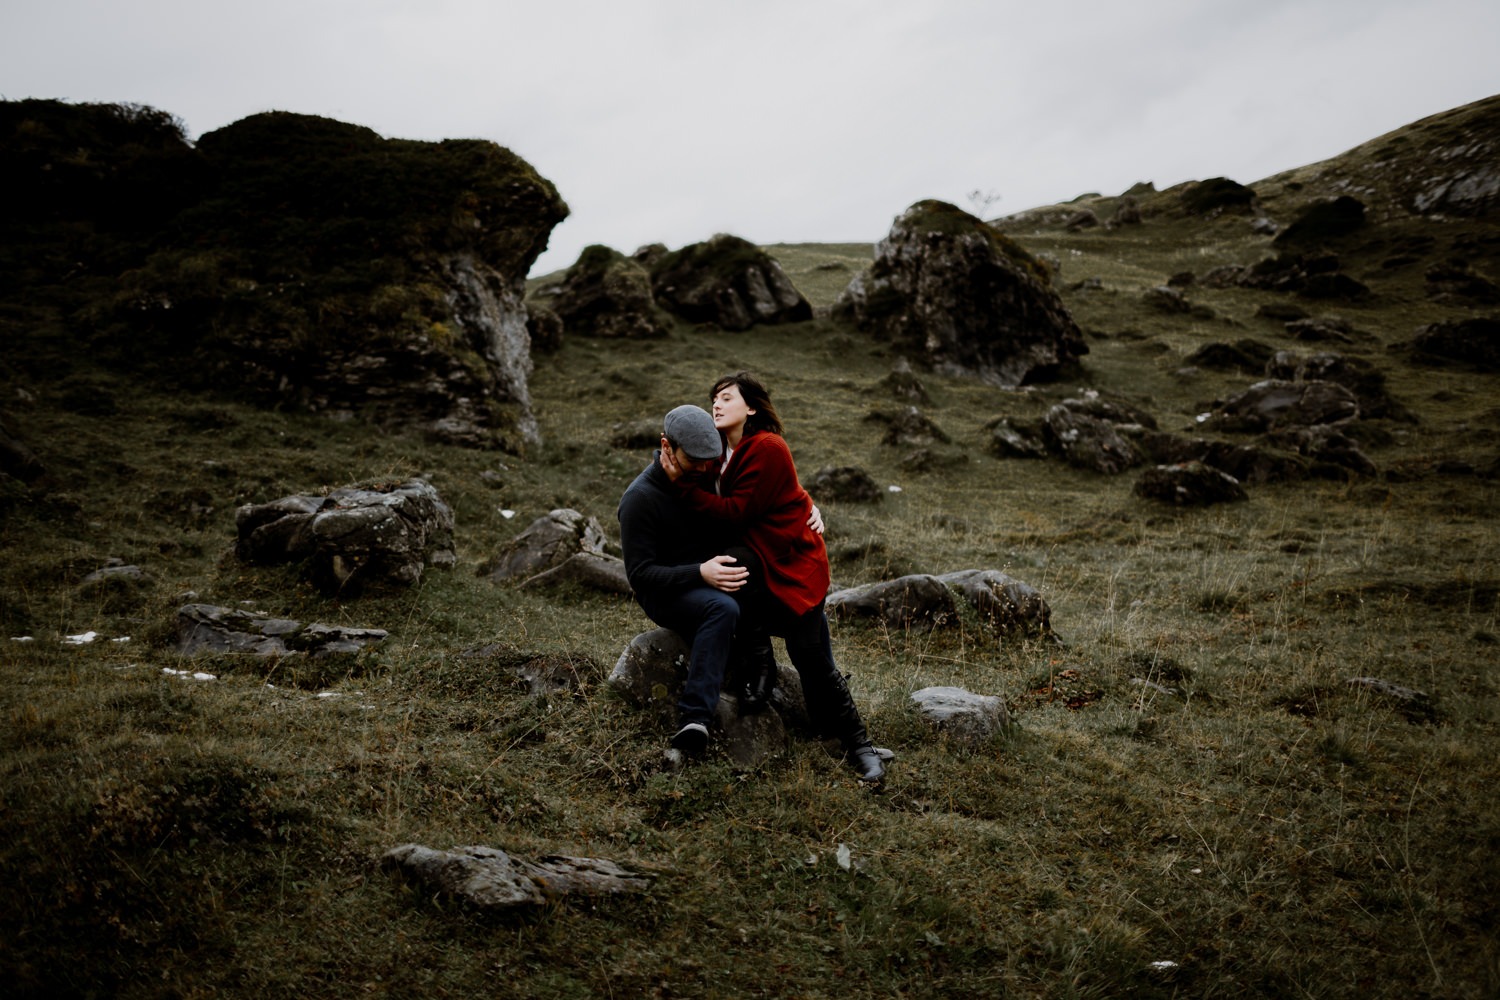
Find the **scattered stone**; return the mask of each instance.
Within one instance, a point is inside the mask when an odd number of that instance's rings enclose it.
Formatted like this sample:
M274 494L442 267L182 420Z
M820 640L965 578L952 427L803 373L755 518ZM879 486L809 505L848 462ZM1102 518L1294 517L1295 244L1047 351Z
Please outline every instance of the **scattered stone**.
M113 594L137 593L151 587L155 582L151 575L138 565L127 565L120 559L112 558L102 567L85 576L79 586L79 595L98 597Z
M1367 689L1394 702L1405 717L1411 722L1432 722L1438 719L1439 713L1436 705L1427 693L1400 685L1375 677L1363 676L1350 678L1346 683L1351 687Z
M1116 423L1070 406L1069 400L1048 409L1043 424L1049 444L1074 466L1106 474L1117 474L1142 462L1140 452L1122 435Z
M1018 428L1002 417L991 426L990 450L997 456L1004 458L1045 458L1048 452L1042 429L1038 426L1034 427Z
M1083 208L1072 214L1064 223L1064 228L1070 232L1077 232L1098 227L1101 223L1096 213L1091 208Z
M926 447L938 442L948 443L951 439L938 425L914 406L909 406L893 414L879 411L871 413L866 419L885 423L887 428L882 440L884 444L897 447Z
M354 653L388 638L387 630L353 628L315 623L306 625L294 620L273 618L264 613L200 604L188 604L177 611L177 652L183 655L242 653L264 656L302 654L317 657L341 653Z
M1151 287L1142 295L1142 301L1147 305L1162 312L1172 314L1186 313L1191 311L1192 305L1179 289L1166 285Z
M1245 501L1248 497L1239 481L1227 473L1201 462L1191 462L1186 464L1160 465L1146 469L1134 487L1135 494L1143 498L1157 500L1180 506L1206 506L1219 503Z
M546 854L533 862L507 854L504 850L480 845L456 846L444 852L416 844L406 844L388 850L382 857L382 867L397 870L434 890L486 909L534 908L569 895L598 896L646 892L656 876L628 870L607 859Z
M949 686L936 686L921 689L911 694L911 699L922 716L939 729L964 742L977 743L986 740L1009 725L1009 713L1004 701L999 697L976 694L959 687Z
M1183 360L1190 365L1218 370L1235 370L1258 374L1264 371L1267 363L1274 355L1274 348L1253 339L1245 338L1232 343L1212 342L1201 346Z
M517 536L504 546L498 554L480 567L479 574L495 582L518 578L527 580L561 565L575 555L581 553L604 557L607 539L597 519L568 508L558 508L535 520Z
M976 376L994 384L1012 386L1051 379L1088 350L1080 329L1051 285L1048 269L1000 231L948 203L922 200L896 219L888 236L877 246L873 265L852 280L833 307L833 316L893 342L910 356L943 373Z
M928 405L931 401L926 389L914 373L908 360L902 357L897 362L892 371L881 383L895 398L917 405Z
M847 466L843 467L826 467L819 469L805 486L806 490L820 502L873 503L883 500L884 491L864 469L857 467Z
M1353 329L1351 324L1344 318L1333 316L1300 319L1285 323L1284 328L1289 336L1302 341L1326 341L1331 340L1347 343L1353 343Z
M953 596L946 584L934 575L914 574L887 581L883 581L837 591L828 595L825 606L829 615L839 620L856 620L876 622L893 631L903 631L911 629L929 630L952 621L956 612Z
M1290 382L1272 379L1261 381L1221 404L1206 422L1210 426L1223 431L1257 432L1354 420L1359 414L1358 400L1350 390L1336 383L1316 381Z
M298 494L265 504L241 506L236 514L237 537L236 554L242 561L262 565L305 561L309 578L324 591L352 593L365 584L379 581L411 586L421 580L425 566L450 567L455 563L452 511L427 481L417 478L405 482L369 483L336 489L325 496Z
M629 594L633 592L624 568L623 560L610 554L578 551L559 564L523 580L520 586L525 589L572 583L608 593Z
M1424 361L1457 361L1481 372L1500 372L1500 315L1434 323L1420 328L1410 346L1417 358Z
M1200 462L1225 472L1243 484L1257 485L1269 483L1295 481L1307 478L1310 464L1296 455L1264 447L1198 438L1187 438L1170 434L1148 434L1139 441L1142 448L1153 462L1162 465L1175 465Z

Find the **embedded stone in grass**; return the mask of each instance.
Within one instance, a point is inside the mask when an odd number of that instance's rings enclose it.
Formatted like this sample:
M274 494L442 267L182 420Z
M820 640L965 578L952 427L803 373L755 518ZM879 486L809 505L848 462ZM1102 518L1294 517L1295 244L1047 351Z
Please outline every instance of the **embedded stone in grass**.
M388 850L381 858L383 867L396 869L444 894L454 896L481 908L512 908L537 906L568 895L596 896L644 892L656 876L629 870L609 859L546 854L533 862L513 856L502 850L482 845L456 846L444 852L417 844L406 844Z
M263 613L199 604L188 604L179 609L177 616L177 652L184 655L242 653L269 656L303 653L316 657L340 653L353 653L387 638L388 632L381 629L365 629L319 624L304 625L297 621L273 618Z
M841 620L864 620L878 622L894 630L916 628L927 630L952 621L956 614L954 599L947 585L938 577L926 574L912 574L895 579L837 591L826 598L826 609L831 616Z
M1001 635L1019 634L1044 636L1057 641L1050 624L1050 608L1040 593L1028 584L996 570L969 569L950 573L937 577L941 582L960 593L994 632Z
M959 739L970 742L979 742L988 738L1009 724L1009 713L1003 699L995 696L977 694L962 688L950 686L937 686L921 689L910 696L920 713L937 728Z
M1227 473L1201 462L1193 461L1185 464L1159 465L1145 470L1133 488L1137 496L1183 506L1204 506L1218 503L1243 501L1249 498L1238 480Z

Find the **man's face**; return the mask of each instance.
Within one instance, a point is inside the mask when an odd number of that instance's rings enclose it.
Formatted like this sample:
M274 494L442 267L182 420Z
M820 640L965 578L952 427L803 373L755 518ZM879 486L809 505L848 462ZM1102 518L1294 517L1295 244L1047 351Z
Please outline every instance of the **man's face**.
M673 457L677 464L687 473L696 475L705 473L711 470L716 463L716 459L707 459L701 460L690 458L680 446L673 445L672 450Z

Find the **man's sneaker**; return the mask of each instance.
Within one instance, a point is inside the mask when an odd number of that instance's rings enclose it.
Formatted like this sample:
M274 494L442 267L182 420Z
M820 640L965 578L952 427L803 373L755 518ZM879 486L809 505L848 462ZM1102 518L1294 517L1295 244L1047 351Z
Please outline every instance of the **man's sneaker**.
M671 746L688 756L695 757L700 756L706 748L709 737L707 728L703 723L694 722L683 725L671 739Z

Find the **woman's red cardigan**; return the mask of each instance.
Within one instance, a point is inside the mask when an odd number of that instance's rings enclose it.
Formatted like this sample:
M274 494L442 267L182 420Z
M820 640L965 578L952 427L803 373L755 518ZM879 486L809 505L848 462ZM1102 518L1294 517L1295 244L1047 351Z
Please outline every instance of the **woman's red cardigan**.
M823 538L807 525L813 500L800 484L789 447L780 435L765 430L744 436L720 477L718 494L697 486L680 490L684 500L691 508L723 521L740 534L743 542L760 558L769 592L796 615L802 615L824 600L830 584L830 570Z

